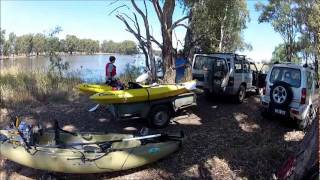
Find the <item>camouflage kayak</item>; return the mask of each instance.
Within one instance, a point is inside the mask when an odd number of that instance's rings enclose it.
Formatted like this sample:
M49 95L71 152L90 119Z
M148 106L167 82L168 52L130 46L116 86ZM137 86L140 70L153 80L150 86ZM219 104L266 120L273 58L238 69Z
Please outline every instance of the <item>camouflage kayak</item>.
M33 139L33 145L28 144L19 131L12 130L0 130L0 154L10 160L25 166L37 169L57 172L70 173L96 173L117 171L130 169L145 165L156 161L169 155L177 150L181 144L182 137L172 136L160 134L137 137L126 134L109 134L87 133L73 134L64 132L59 133L58 142L56 132L46 132Z

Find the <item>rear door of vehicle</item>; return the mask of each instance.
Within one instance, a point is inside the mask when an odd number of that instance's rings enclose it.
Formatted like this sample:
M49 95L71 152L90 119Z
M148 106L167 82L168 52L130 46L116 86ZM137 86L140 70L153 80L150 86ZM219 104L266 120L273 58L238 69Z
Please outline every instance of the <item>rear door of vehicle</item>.
M212 67L211 81L212 87L212 92L215 93L219 93L223 92L225 87L227 86L229 78L229 69L226 60L222 58L216 58L213 60Z
M193 61L192 70L193 79L196 79L197 81L197 86L200 87L204 88L208 88L208 74L210 70L211 67L208 55L196 54L194 57Z
M291 107L297 108L300 106L301 96L301 89L302 85L303 85L301 80L302 78L302 73L299 69L288 67L273 67L269 78L269 87L267 87L267 94L265 95L269 95L271 99L272 97L271 91L270 93L271 88L276 81L281 81L285 82L289 84L293 95L292 100L290 104Z
M234 63L234 79L233 92L235 93L237 92L239 88L241 83L244 82L244 77L245 79L243 71L243 59L236 57L235 56Z
M246 60L244 60L243 63L243 72L244 80L247 85L247 89L251 89L252 87L253 76L250 70L250 65L248 61Z

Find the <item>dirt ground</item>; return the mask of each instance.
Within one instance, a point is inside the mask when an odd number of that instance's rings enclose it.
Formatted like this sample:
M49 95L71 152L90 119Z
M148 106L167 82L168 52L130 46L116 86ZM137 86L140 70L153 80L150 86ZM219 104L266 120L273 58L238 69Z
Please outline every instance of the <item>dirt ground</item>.
M235 104L228 100L208 101L204 96L198 97L198 106L178 114L167 128L160 130L152 130L152 132L178 132L182 129L186 136L183 146L179 151L155 163L132 170L112 173L81 175L54 173L31 169L17 164L0 157L0 179L46 179L50 177L54 179L173 179L192 179L196 178L207 179L269 179L285 160L296 148L305 133L295 129L294 123L286 120L272 119L265 119L261 117L259 110L259 97L250 95L243 104ZM115 122L110 119L110 115L101 109L95 113L86 111L94 105L84 97L76 101L41 105L16 106L12 109L1 109L0 129L5 127L11 116L20 116L23 120L32 121L39 120L48 128L52 127L53 119L57 119L62 127L66 130L132 133L136 134L146 123L141 120L128 120Z

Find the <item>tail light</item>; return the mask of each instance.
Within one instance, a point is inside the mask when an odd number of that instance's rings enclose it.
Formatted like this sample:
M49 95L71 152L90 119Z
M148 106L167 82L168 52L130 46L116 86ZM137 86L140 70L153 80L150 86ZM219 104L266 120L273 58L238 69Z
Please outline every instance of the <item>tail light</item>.
M117 91L119 89L116 87L112 87L112 91Z
M306 99L307 93L306 88L303 88L301 91L301 99L300 104L305 104L306 103Z
M266 93L266 84L265 82L262 88L263 88L263 95L267 94Z

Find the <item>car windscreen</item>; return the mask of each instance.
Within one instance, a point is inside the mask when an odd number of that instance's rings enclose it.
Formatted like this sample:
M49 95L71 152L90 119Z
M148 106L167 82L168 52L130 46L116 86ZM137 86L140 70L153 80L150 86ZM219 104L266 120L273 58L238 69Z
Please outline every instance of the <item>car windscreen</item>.
M285 82L289 84L293 87L297 87L296 88L300 87L301 83L301 73L299 69L296 69L284 67L274 67L272 70L270 77L270 82L273 83L277 81L281 81Z
M196 56L194 64L193 69L198 70L212 70L213 61L214 62L216 62L218 60L224 60L222 59L217 57L203 56Z

